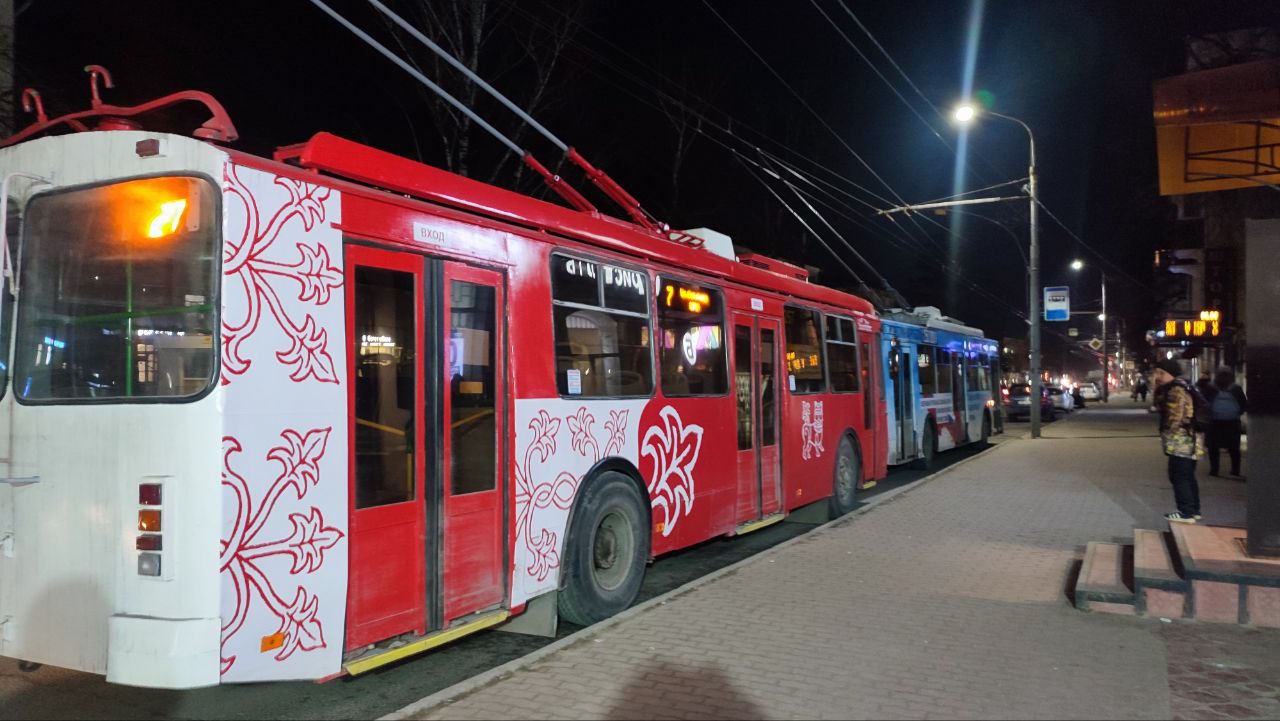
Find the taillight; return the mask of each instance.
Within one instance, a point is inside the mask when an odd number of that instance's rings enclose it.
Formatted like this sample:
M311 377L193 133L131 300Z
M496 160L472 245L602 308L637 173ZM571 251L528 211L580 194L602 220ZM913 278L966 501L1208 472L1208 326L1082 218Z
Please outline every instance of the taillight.
M141 534L136 541L136 549L140 551L162 551L162 538L160 534Z
M139 576L162 579L162 563L163 539L162 533L163 484L153 481L138 484L138 506L137 515L135 548L138 553L137 560L137 572Z
M157 483L145 483L139 485L139 505L146 506L160 506L162 502L161 484Z
M1002 395L1006 396L1010 395L1010 390L1007 388L1002 388L1001 391Z

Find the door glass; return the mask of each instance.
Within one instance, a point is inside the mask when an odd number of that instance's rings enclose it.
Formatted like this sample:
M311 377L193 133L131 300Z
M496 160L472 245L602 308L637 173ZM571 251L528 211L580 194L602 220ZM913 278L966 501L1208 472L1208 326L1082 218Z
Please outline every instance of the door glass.
M762 446L768 447L775 444L776 431L775 376L775 352L774 348L775 340L775 334L773 330L763 328L760 332L760 352L761 414Z
M494 287L459 281L451 281L451 326L448 353L451 402L451 488L454 495L490 490L495 487L496 441L496 417L495 330L496 316Z
M739 451L754 448L753 424L751 402L752 398L751 327L736 325L735 330L734 355L736 392L738 415L738 445Z
M864 411L864 427L872 430L874 421L873 408L873 394L871 382L871 368L872 358L869 344L864 342L860 344L861 359L860 372L861 385L863 389Z
M355 367L355 462L356 508L364 508L408 501L414 499L414 471L415 397L417 350L414 274L405 272L366 267L357 267L354 309L354 341L357 345Z

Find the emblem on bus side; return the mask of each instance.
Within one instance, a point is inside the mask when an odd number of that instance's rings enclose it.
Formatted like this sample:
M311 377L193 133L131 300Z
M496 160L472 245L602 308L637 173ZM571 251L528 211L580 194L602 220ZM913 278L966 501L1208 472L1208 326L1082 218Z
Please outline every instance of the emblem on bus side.
M801 456L805 460L821 456L824 450L823 435L824 431L823 424L823 401L802 401L802 427L801 431L803 447Z

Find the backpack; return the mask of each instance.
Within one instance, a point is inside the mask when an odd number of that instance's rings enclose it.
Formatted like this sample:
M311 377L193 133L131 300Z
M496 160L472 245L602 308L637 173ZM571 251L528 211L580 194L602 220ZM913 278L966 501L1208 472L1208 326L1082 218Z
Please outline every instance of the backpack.
M1180 378L1173 381L1189 393L1193 402L1193 414L1190 427L1193 432L1203 432L1208 430L1212 422L1212 408L1201 392L1193 385Z
M1243 410L1233 391L1237 388L1234 385L1225 390L1218 390L1211 403L1213 420L1235 421L1240 419Z

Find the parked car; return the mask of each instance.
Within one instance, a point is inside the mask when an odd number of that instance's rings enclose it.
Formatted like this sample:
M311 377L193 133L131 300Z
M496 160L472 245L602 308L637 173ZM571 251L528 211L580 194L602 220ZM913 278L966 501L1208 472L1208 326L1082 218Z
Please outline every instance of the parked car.
M1060 386L1047 387L1048 393L1056 408L1065 412L1069 412L1073 410L1074 406L1074 399L1071 393L1066 389Z
M1081 383L1080 386L1081 396L1088 401L1101 399L1101 392L1097 384L1091 381Z
M1029 384L1016 384L1002 390L1002 397L1005 416L1010 419L1029 418L1030 410L1031 388ZM1055 419L1057 406L1051 398L1048 387L1042 387L1040 400L1041 408L1041 419L1051 421Z

